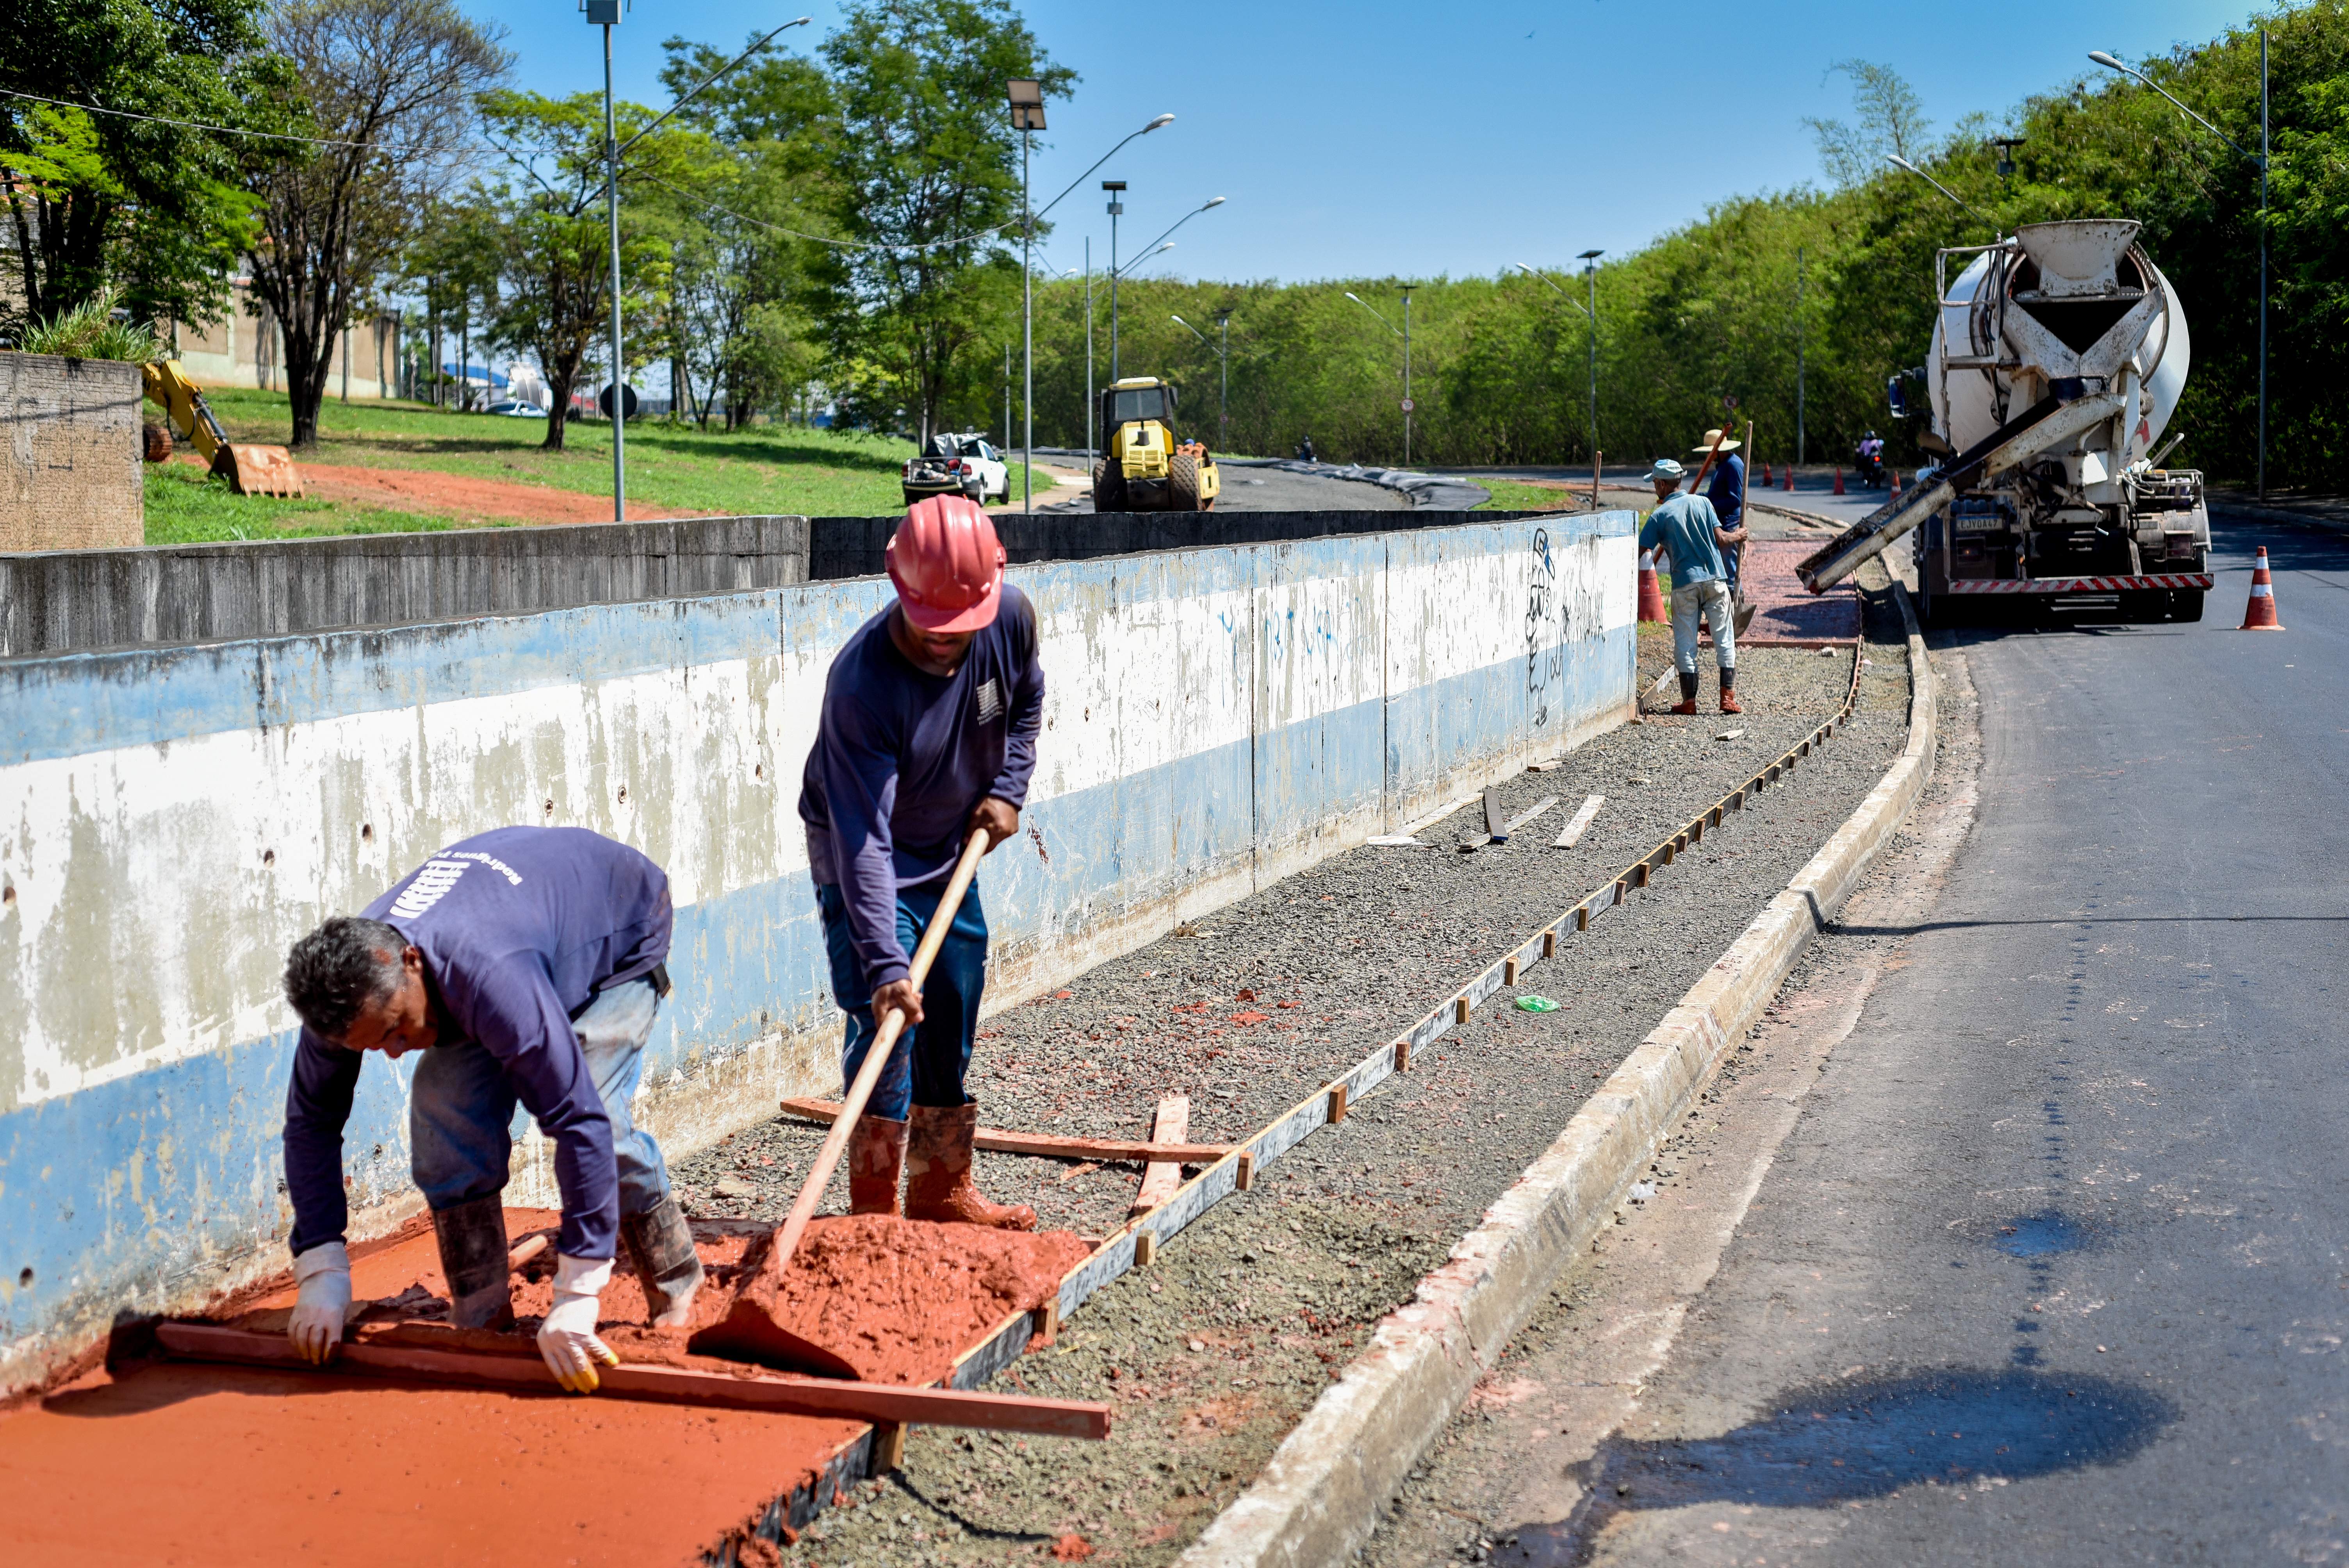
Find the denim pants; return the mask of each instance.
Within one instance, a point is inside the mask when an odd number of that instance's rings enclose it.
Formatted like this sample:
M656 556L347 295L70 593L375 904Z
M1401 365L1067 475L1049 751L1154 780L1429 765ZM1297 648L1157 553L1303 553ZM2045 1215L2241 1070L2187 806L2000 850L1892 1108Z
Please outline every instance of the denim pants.
M420 1053L410 1089L411 1174L431 1209L436 1211L502 1191L507 1184L512 1140L528 1121L499 1060L479 1043L437 1046ZM634 1126L629 1106L639 1081L643 1052L657 1014L660 1000L649 977L606 988L571 1018L585 1065L610 1119L622 1217L642 1214L655 1208L669 1191L665 1161L653 1138Z
M1671 611L1677 665L1681 675L1694 676L1698 669L1698 624L1701 614L1714 641L1717 667L1727 671L1735 668L1733 617L1730 586L1721 580L1708 580L1682 585L1675 585L1671 594Z
M868 1101L866 1114L893 1120L907 1119L910 1105L951 1109L969 1102L964 1088L986 976L988 929L978 888L975 882L967 892L920 994L925 1017L909 1037L900 1036ZM835 885L816 887L834 994L848 1019L843 1063L843 1095L860 1069L877 1028L871 1004L871 994L853 949L844 900ZM899 890L896 905L897 935L909 955L935 916L946 885L942 882Z

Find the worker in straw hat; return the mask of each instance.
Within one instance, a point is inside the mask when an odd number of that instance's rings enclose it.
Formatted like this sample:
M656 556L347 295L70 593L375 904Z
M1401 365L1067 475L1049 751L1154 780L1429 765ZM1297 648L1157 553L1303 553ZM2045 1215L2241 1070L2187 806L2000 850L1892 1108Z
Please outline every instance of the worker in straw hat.
M1715 457L1705 494L1714 510L1723 539L1722 553L1738 632L1743 634L1754 613L1742 592L1742 548L1748 536L1743 521L1746 476L1744 459L1736 454L1742 443L1719 428L1706 430L1703 440L1692 450L1701 459L1709 455Z
M1660 503L1642 525L1637 544L1641 551L1659 551L1671 557L1672 580L1671 612L1682 700L1671 710L1676 714L1694 716L1698 687L1698 627L1700 617L1712 633L1716 651L1720 708L1724 715L1743 712L1733 694L1735 650L1730 593L1721 552L1726 535L1708 498L1680 490L1687 472L1677 460L1667 458L1655 460L1648 476Z
M910 955L935 918L950 873L969 834L984 829L991 849L1015 835L1035 764L1044 689L1032 604L1003 578L1006 557L988 513L967 497L947 493L915 503L887 545L886 567L898 596L850 636L831 666L799 802L836 1002L847 1016L842 1078L852 1085L885 1017L901 1008L909 1020L853 1133L848 1154L852 1212L1028 1230L1036 1222L1031 1208L989 1202L970 1180L978 1110L964 1089L986 975L988 929L977 884L964 896L922 990L909 979Z

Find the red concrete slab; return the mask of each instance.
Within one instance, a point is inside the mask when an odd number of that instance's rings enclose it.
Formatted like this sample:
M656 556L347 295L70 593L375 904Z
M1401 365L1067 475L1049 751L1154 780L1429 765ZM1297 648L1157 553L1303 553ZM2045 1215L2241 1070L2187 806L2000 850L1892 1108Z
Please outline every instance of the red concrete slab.
M1744 548L1740 588L1757 611L1741 643L1750 645L1857 640L1862 630L1861 607L1854 583L1848 579L1821 595L1813 595L1796 580L1794 566L1817 547L1814 542L1799 540L1751 540Z
M152 1361L96 1374L0 1417L0 1503L10 1564L309 1563L409 1568L422 1563L686 1563L759 1517L774 1499L809 1484L868 1429L864 1423L623 1399L392 1383L379 1377ZM1031 1276L1049 1291L1086 1250L1066 1233L1028 1236L884 1219L818 1219L802 1247L805 1288L792 1291L798 1325L845 1356L873 1382L930 1383L1027 1299ZM355 1294L382 1304L366 1318L428 1322L445 1315L445 1290L430 1231L419 1227L354 1258ZM706 1365L682 1350L684 1331L643 1328L643 1295L623 1272L603 1295L605 1336L626 1360ZM718 1311L754 1227L703 1226L696 1238L712 1277L701 1301ZM551 1255L541 1254L515 1276L515 1305L525 1333L549 1303ZM292 1291L277 1291L233 1318L242 1327L281 1329ZM508 1235L517 1241L557 1218L542 1211L508 1210ZM1018 1261L999 1257L1005 1239L1025 1250Z

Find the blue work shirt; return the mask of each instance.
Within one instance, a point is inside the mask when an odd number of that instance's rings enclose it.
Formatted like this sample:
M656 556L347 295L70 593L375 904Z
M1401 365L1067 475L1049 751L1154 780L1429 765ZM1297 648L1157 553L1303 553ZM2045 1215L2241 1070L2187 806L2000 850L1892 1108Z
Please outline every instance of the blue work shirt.
M509 827L473 836L443 850L367 907L364 916L389 923L423 954L427 981L446 1019L443 1042L477 1041L500 1061L522 1104L554 1145L554 1168L564 1203L558 1253L590 1260L614 1257L618 1219L617 1180L609 1119L569 1021L601 989L647 975L667 956L674 924L668 881L658 866L630 847L579 828ZM342 1140L365 1054L333 1045L305 1027L300 1035L289 1088L284 1139L287 1184L295 1212L294 1255L344 1237L347 1213L342 1177Z
M1705 492L1724 531L1734 531L1741 523L1745 486L1745 467L1742 459L1732 452L1718 461Z
M929 882L947 873L960 855L970 813L989 796L1022 808L1034 769L1044 689L1033 606L1017 588L1005 584L995 620L975 635L954 675L939 677L917 668L898 650L888 630L895 602L857 629L837 655L827 677L817 737L805 766L799 811L806 829L812 880L840 889L865 995L839 998L843 1007L862 1004L878 987L906 976L910 960L897 936L897 890Z
M1645 521L1639 536L1639 548L1644 552L1661 547L1671 556L1673 586L1726 579L1727 573L1713 532L1720 523L1710 501L1703 497L1679 491L1661 502Z

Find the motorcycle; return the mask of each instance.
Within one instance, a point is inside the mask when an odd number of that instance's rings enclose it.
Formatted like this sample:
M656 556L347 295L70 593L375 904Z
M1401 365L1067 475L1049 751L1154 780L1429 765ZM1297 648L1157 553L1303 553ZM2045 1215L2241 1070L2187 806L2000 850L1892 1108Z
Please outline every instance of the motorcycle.
M1886 484L1886 473L1883 460L1884 442L1871 433L1858 443L1855 455L1855 466L1858 481L1866 488L1878 488Z

